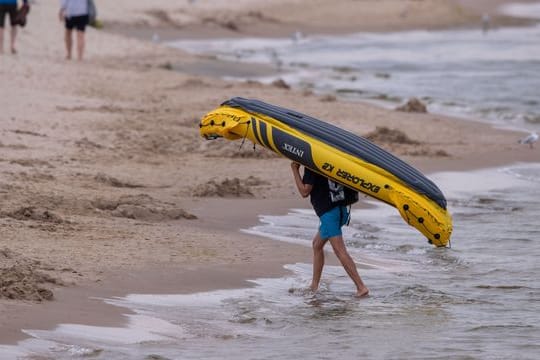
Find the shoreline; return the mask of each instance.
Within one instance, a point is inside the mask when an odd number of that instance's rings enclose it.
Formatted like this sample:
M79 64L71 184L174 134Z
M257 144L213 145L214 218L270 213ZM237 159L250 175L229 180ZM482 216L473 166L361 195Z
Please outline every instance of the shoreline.
M238 144L205 144L190 131L196 117L218 105L220 98L235 91L292 105L295 97L307 102L300 107L314 109L311 114L326 119L328 106L317 97L267 86L240 84L182 73L173 75L159 65L184 53L112 35L95 32L87 34L95 43L102 37L111 42L110 47L97 42L87 64L68 64L55 60L62 46L57 44L47 52L44 63L26 58L23 51L20 61L5 59L15 69L6 82L15 85L22 75L30 81L22 86L21 93L37 97L30 114L12 94L7 112L12 122L3 126L1 146L7 153L1 163L5 172L0 185L12 187L13 194L4 196L6 207L13 210L24 203L47 209L63 218L59 225L38 220L33 223L8 218L1 221L8 237L0 245L14 248L24 255L51 264L53 274L61 273L62 259L79 273L67 276L64 282L77 284L55 289L57 300L40 304L21 301L0 303L0 313L11 315L3 320L0 343L14 343L28 337L18 330L22 328L52 328L66 318L66 308L72 313L68 317L89 324L117 326L125 320L124 311L94 298L127 295L129 289L178 293L242 286L255 274L279 276L285 273L286 260L310 259L310 252L303 247L287 244L276 245L274 241L258 237L253 247L253 237L239 233L238 228L255 224L259 210L271 208L271 212L284 213L290 208L283 204L305 204L294 191L287 164L281 159L246 159L240 162L230 154ZM446 170L471 169L506 165L512 160L539 162L538 153L505 142L514 137L513 132L488 128L486 124L462 123L459 127L463 133L485 132L485 150L473 144L444 144L456 148L456 154L449 158L405 156L405 160L425 173ZM404 121L415 123L412 133L427 121L435 127L438 123L452 129L456 119L440 115L399 114L373 106L339 102L330 105L345 108L329 120L363 134L372 124L350 124L356 110L366 110L369 120L389 116L388 125ZM118 195L135 197L140 193L146 195L127 205L159 209L173 207L172 202L199 217L193 222L183 219L175 221L110 217L110 210L92 205L99 199L116 199ZM263 193L252 199L194 198L189 191L208 178L222 179L237 174L253 174L261 183L252 188ZM100 183L97 175L104 173L125 182L123 188ZM216 150L230 155L215 159L195 154L188 158L184 152L206 152ZM198 175L188 179L178 167L179 160ZM113 253L133 248L133 259L115 258ZM40 48L23 38L21 43L29 47L28 54L40 53ZM159 120L165 129L158 131L148 125L148 117ZM103 75L80 74L80 66L102 71ZM194 237L186 251L186 244L174 244L175 238ZM246 206L242 212L230 212L242 200ZM135 45L135 54L145 54L141 58L131 59L131 45ZM422 140L426 147L438 148L429 141L430 134ZM172 90L175 96L184 97L183 102L167 97ZM198 57L185 56L184 63L196 62ZM213 164L231 157L233 164ZM176 189L171 184L182 183L187 189ZM78 80L88 85L73 89ZM258 161L274 171L259 168ZM124 59L127 66L118 65L118 59ZM77 203L74 198L86 199L85 203ZM52 253L60 250L66 253L61 256ZM80 240L80 244L71 245L73 239ZM106 260L101 258L103 250L107 252ZM49 245L51 249L44 253L43 248ZM215 244L217 238L226 244ZM212 168L203 165L212 161ZM191 275L197 272L197 282ZM126 242L120 247L119 238ZM43 24L50 22L44 17Z
M194 5L190 6L158 4L160 10L151 8L139 9L136 19L130 21L117 17L109 20L109 31L129 37L145 40L150 40L157 34L162 41L196 39L255 37L287 37L296 32L312 35L337 35L361 32L395 32L420 29L431 30L482 27L482 17L485 13L490 16L490 24L492 28L515 26L527 26L538 21L533 19L519 18L502 13L498 10L503 5L516 2L507 0L481 0L473 2L461 0L429 0L422 3L408 0L402 1L387 0L362 4L343 0L329 4L319 0L307 9L301 1L278 0L272 3L244 0L232 5L217 1L214 8L203 5L198 6ZM523 3L536 2L536 0L524 0Z

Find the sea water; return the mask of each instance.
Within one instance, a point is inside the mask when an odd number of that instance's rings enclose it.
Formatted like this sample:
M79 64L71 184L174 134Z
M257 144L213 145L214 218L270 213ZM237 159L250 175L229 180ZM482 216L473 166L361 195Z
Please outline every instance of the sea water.
M353 209L351 223L344 231L347 246L372 294L366 299L355 299L353 283L340 266L327 265L324 270L320 292L314 294L306 290L311 278L311 264L299 263L286 265L291 274L282 278L252 279L253 287L230 290L220 290L184 295L130 295L103 301L133 310L127 327L111 328L65 323L50 331L26 329L31 338L11 347L0 347L3 358L40 359L65 359L82 358L105 359L352 359L537 359L540 352L540 236L538 199L540 195L540 164L517 164L509 167L464 173L438 173L431 176L447 196L455 224L451 248L433 248L417 231L405 224L394 208L378 203L367 209ZM311 252L310 245L318 220L312 210L294 209L282 216L261 215L259 224L242 231L277 241L286 241L305 245L307 253Z
M478 27L464 30L430 31L419 30L402 32L378 33L362 33L338 36L318 36L296 33L289 38L237 38L171 42L170 45L198 54L210 54L227 61L263 63L275 67L277 72L270 76L248 78L268 83L280 78L295 87L323 94L333 94L344 99L373 101L388 107L395 107L414 97L418 98L426 104L430 112L444 113L483 120L500 126L531 131L540 129L540 75L540 25L526 27L482 29L479 22ZM514 15L540 18L540 6L536 4L517 5L507 6L506 11Z
M0 346L0 359L265 359L358 359L537 359L540 352L540 229L539 225L540 164L514 164L508 167L463 173L438 173L429 175L446 195L454 223L451 248L435 249L415 230L405 224L394 208L375 202L367 209L353 209L351 224L343 230L347 246L371 292L370 297L360 300L353 297L354 287L341 266L325 266L320 292L313 294L306 290L311 278L311 264L300 263L286 265L291 274L283 278L251 279L253 287L182 295L130 295L103 301L132 310L126 327L100 327L77 324L62 324L49 331L25 329L30 338L14 346ZM221 41L184 43L184 47L217 53L220 57L242 61L272 61L281 71L279 75L294 85L357 99L384 99L399 102L415 95L427 102L431 111L455 112L503 126L533 130L539 127L538 79L540 27L489 30L486 34L479 30L361 34L337 37L296 37L292 39L261 39L235 40L225 44ZM261 215L259 224L241 231L273 240L304 244L307 253L319 219L308 209L293 209L284 216ZM530 9L518 6L507 11L535 13Z

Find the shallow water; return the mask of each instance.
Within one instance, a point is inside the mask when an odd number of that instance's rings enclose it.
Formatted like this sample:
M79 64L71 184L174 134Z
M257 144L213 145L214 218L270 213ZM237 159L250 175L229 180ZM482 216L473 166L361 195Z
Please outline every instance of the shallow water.
M20 343L18 347L0 347L4 355L19 351L22 358L32 358L31 354L39 354L39 359L93 358L98 359L188 359L294 359L299 357L319 359L352 358L395 359L506 359L510 358L535 359L540 351L540 305L540 266L537 260L540 255L540 229L537 224L540 213L537 200L540 195L540 164L519 164L511 167L466 173L440 173L431 177L447 195L455 226L451 249L438 249L428 245L420 234L405 224L393 208L375 203L373 208L353 210L351 226L346 228L345 235L351 254L361 266L361 273L371 292L370 298L359 300L353 297L353 285L340 266L325 266L321 291L315 295L305 291L311 277L311 264L288 264L291 275L284 278L253 280L254 288L223 290L187 295L132 295L105 301L135 310L128 328L106 328L65 324L52 331L27 330L34 338ZM307 253L317 220L313 211L300 209L283 216L260 216L260 224L244 231L282 241L305 244Z

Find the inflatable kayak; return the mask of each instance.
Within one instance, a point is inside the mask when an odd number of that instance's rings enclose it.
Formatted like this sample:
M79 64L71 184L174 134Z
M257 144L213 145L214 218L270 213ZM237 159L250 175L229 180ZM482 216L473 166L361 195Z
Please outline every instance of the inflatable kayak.
M224 102L221 106L205 115L200 124L200 134L207 139L225 138L230 140L247 139L289 159L299 163L337 182L375 198L397 208L403 219L426 236L429 242L437 247L448 245L452 229L452 219L447 210L446 199L438 187L417 170L393 155L364 138L322 121L298 112L255 100L236 97Z

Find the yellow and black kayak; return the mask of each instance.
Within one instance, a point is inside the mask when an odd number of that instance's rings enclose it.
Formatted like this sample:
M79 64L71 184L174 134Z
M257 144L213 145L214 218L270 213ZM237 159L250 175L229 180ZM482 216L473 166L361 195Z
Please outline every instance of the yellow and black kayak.
M368 140L333 125L295 111L262 102L258 100L235 97L225 102L219 107L204 116L200 124L200 134L207 139L225 138L230 140L247 139L325 176L348 187L373 197L397 208L403 219L427 237L429 243L439 247L448 245L452 230L452 222L444 195L434 183L413 167Z

